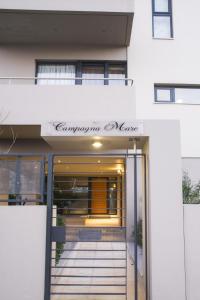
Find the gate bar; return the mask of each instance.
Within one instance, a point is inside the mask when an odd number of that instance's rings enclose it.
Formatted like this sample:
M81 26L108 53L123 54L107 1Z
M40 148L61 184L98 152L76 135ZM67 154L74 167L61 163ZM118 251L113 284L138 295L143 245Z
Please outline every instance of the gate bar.
M48 158L48 168L47 187L47 213L46 232L46 248L45 267L45 291L44 300L48 300L50 299L51 291L51 246L50 248L52 237L52 232L50 229L52 225L52 195L53 175L53 155L49 153Z

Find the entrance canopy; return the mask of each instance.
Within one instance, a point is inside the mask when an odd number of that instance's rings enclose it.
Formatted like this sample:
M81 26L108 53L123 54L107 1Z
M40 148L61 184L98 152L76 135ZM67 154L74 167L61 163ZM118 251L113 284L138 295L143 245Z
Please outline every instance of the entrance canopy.
M62 151L77 152L93 152L98 153L106 151L117 151L121 150L125 151L128 149L133 149L133 138L136 138L137 145L137 149L142 149L147 139L146 137L132 134L130 132L130 136L101 136L97 134L91 136L87 135L83 136L63 136L52 134L47 134L42 136L41 127L40 125L2 125L1 127L2 131L1 136L1 147L6 149L12 142L13 136L13 132L16 137L16 141L12 148L12 152L18 152L19 148L21 152L34 152L37 148L37 152L46 152L53 151L58 152ZM96 142L102 143L100 148L96 148L92 145Z

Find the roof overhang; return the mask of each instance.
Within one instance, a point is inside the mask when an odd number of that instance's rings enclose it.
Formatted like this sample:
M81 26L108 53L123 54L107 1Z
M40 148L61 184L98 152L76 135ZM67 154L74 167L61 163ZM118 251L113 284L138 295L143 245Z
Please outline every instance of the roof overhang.
M57 44L80 45L95 45L118 46L125 46L129 45L131 35L133 16L133 11L122 12L100 11L70 11L36 10L0 9L0 44Z

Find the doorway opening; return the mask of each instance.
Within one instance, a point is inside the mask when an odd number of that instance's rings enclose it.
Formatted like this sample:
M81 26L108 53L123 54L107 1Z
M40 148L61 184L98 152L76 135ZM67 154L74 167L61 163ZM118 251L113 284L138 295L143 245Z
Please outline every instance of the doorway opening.
M113 299L120 300L146 300L146 229L145 214L145 158L143 154L128 155L112 155L50 155L48 162L48 193L47 198L49 235L47 229L46 285L45 300L109 300Z

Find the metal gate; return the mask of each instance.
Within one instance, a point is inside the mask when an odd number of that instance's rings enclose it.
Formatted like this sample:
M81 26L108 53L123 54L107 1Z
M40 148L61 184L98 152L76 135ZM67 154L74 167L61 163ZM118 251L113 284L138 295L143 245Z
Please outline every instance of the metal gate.
M134 227L133 234L128 235L127 231L126 176L126 156L114 155L86 155L82 156L70 155L49 155L48 160L47 197L47 231L45 300L107 300L111 299L122 300L129 299L139 300L138 295L138 242L138 228L138 174L137 163L138 157L145 157L142 155L131 155L134 162L133 174L134 179L133 184L134 188L133 211ZM131 238L133 242L134 287L132 296L128 290L128 275L127 264L130 259L128 253L128 245Z

